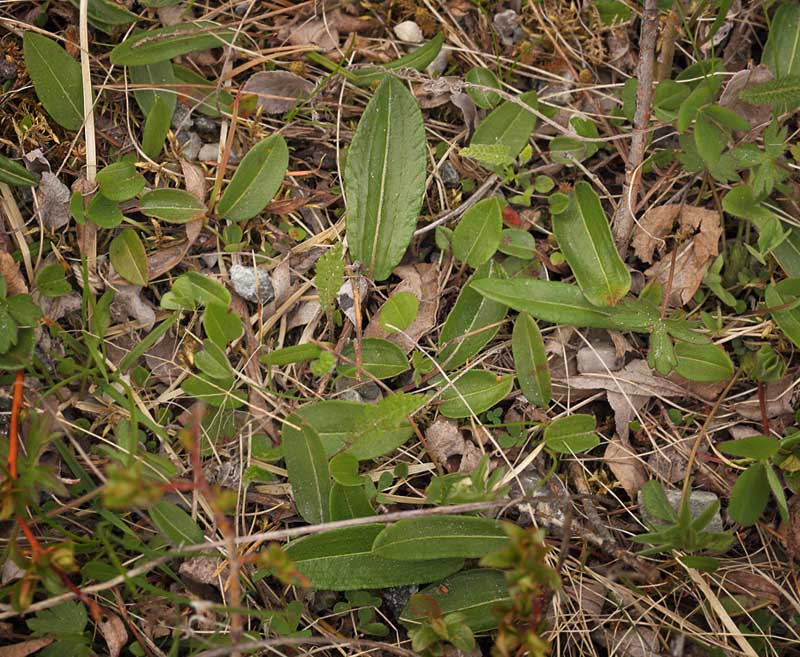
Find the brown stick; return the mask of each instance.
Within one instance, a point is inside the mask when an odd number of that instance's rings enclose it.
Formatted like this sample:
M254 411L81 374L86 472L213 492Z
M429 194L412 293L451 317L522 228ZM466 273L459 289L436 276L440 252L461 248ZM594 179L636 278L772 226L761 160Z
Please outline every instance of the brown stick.
M656 38L658 26L658 13L657 0L646 0L642 19L640 37L640 60L637 69L638 86L636 111L634 117L634 128L626 171L626 181L623 189L622 198L616 210L613 221L613 234L620 254L624 259L633 232L634 220L632 209L638 196L640 177L640 169L644 156L647 135L646 128L650 119Z

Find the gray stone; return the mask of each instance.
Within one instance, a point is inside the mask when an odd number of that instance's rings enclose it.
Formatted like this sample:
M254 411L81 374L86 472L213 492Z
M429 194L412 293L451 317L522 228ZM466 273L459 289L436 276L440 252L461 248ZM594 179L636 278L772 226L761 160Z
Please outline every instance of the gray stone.
M272 282L268 271L263 268L247 267L237 264L231 267L229 272L231 283L236 293L246 300L255 303L267 304L275 298L275 294Z
M691 490L689 497L689 506L692 517L695 518L704 511L712 504L719 501L718 496L711 492L699 490ZM664 522L653 517L648 511L643 502L642 492L640 489L637 499L642 519L648 524L658 526ZM679 507L682 495L682 491L678 489L666 489L665 493L667 500L677 513ZM704 529L705 531L716 532L720 532L725 531L720 513L718 512Z
M605 343L600 343L590 346L586 345L580 348L577 353L577 368L579 373L584 374L596 373L605 374L609 371L618 371L622 366L622 360L617 354L616 349L613 345Z
M500 37L503 44L509 46L519 41L524 37L524 33L519 25L519 17L514 10L509 9L496 14L493 19L493 24L496 31Z
M218 121L209 117L200 115L194 118L194 128L201 137L208 141L216 141L218 138L220 126Z
M194 132L186 132L182 131L177 134L177 138L182 147L182 155L185 160L189 161L193 161L197 160L199 154L202 146L202 141L198 134Z
M460 178L458 173L451 163L446 161L439 167L439 174L442 181L445 186L454 188L460 186Z
M386 588L382 592L383 599L394 616L397 617L408 602L411 596L419 591L419 586L415 585L409 586L399 586Z
M187 131L192 128L194 122L191 116L191 109L181 103L177 103L171 119L171 127L177 131Z
M380 399L382 395L380 387L374 381L358 381L353 378L343 376L336 379L334 386L336 392L340 393L338 398L347 401L372 403Z
M412 43L421 43L424 39L423 33L418 24L413 21L404 21L394 27L394 32L399 40Z

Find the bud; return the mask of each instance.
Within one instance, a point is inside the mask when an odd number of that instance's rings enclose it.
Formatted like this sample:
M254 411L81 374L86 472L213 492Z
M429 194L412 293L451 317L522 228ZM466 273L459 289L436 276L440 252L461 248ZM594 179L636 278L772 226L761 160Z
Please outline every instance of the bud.
M51 563L57 568L65 572L73 572L79 569L78 568L74 555L73 545L69 544L62 544L52 550L50 557Z

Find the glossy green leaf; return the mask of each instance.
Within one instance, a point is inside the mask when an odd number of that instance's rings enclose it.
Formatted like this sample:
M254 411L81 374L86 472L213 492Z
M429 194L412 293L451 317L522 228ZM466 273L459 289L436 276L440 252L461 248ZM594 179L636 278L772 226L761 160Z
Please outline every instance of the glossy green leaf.
M570 195L569 204L564 212L553 216L552 221L554 234L585 298L595 306L613 306L630 291L631 277L615 246L609 225L598 196L590 185L584 181L579 181Z
M374 552L387 558L405 561L454 557L471 558L479 558L508 544L508 537L497 521L486 518L466 516L441 515L402 520L386 527L376 538L372 548Z
M800 5L795 2L784 2L775 13L770 23L769 35L761 56L761 63L766 65L777 79L792 75L800 75Z
M556 419L545 428L544 435L545 444L548 449L556 453L575 454L588 451L600 444L600 439L596 432L596 420L594 416L583 414L574 414L569 416Z
M203 216L207 210L205 204L194 195L184 190L163 188L144 193L140 199L140 210L144 215L156 218L169 223L183 224Z
M192 70L176 63L173 67L174 76L178 85L177 94L190 100L200 113L213 118L219 118L224 113L230 111L234 98L223 88L218 83L207 80Z
M767 460L774 456L780 448L780 441L772 437L760 435L717 443L716 447L724 453L732 456L760 460Z
M21 186L28 187L35 186L39 180L39 176L29 171L21 164L0 154L0 181L12 186Z
M465 77L466 82L472 85L478 85L481 87L490 87L496 89L501 89L501 84L497 77L490 69L482 67L474 67L468 71ZM489 109L500 103L501 97L498 93L484 89L467 86L467 93L476 105L483 109Z
M543 341L535 320L528 314L523 312L519 314L515 321L512 336L512 351L516 375L521 389L527 400L531 403L541 408L547 408L552 398L551 378L546 354Z
M224 348L229 343L239 338L243 333L242 319L233 311L229 310L227 306L215 301L211 301L207 306L202 319L203 327L208 338L220 347Z
M157 98L161 98L163 102L169 109L170 117L174 111L177 101L175 87L177 82L172 64L168 59L150 64L130 67L128 73L131 84L134 85L133 92L134 97L139 107L146 117L150 114L155 104Z
M444 369L454 369L464 364L468 359L476 354L496 335L507 312L506 304L479 294L470 283L481 280L486 280L505 283L505 273L497 263L491 261L480 266L462 289L441 330L439 338L440 353L438 358Z
M327 522L330 518L330 510L329 503L331 483L326 454L319 436L315 430L294 413L288 417L283 426L282 435L283 454L294 499L297 510L303 519L312 524Z
M111 263L118 274L127 281L135 285L144 286L148 284L147 257L144 245L135 230L131 228L124 228L111 242L109 246L109 255Z
M675 368L678 374L691 381L710 382L728 380L734 375L734 365L724 348L711 344L700 345L679 341L675 345L675 353L677 360Z
M124 216L119 208L118 203L107 198L99 192L91 200L85 210L85 215L95 224L103 228L113 228L119 225L123 221Z
M403 291L392 294L380 310L379 319L380 325L387 331L391 333L401 332L407 329L417 317L419 306L419 299L414 293L406 291Z
M500 252L523 260L532 260L535 255L535 239L529 232L521 229L507 228L502 231L501 240L498 249Z
M23 44L25 65L37 95L48 114L59 124L68 130L76 131L81 128L84 119L82 80L80 64L72 57L56 42L42 35L32 31L26 31L23 37Z
M366 338L361 340L361 371L366 372L379 379L386 379L396 376L409 369L408 360L403 350L394 343L378 338ZM355 377L358 371L355 343L350 341L342 351L342 355L345 360L337 369L342 376Z
M357 458L348 452L343 452L334 456L329 463L329 472L334 482L342 486L348 487L363 486L363 478L358 474L359 462Z
M315 359L320 355L321 349L317 344L303 344L293 345L279 349L274 350L261 357L261 362L266 365L271 366L282 366Z
M378 281L386 280L403 257L410 242L416 225L425 189L426 162L427 152L422 116L414 98L402 82L390 75L385 77L364 111L347 155L344 173L347 211L347 237L352 258L363 263L368 274Z
M149 515L156 528L175 545L185 545L198 544L204 542L204 532L188 513L172 502L162 500L149 509Z
M216 48L232 42L235 36L235 30L223 29L209 21L195 21L136 33L130 36L111 51L110 58L112 64L125 66L146 65L166 60L195 51Z
M728 512L732 520L744 526L751 526L760 518L766 507L768 501L770 488L767 477L765 464L761 462L756 462L738 476L731 493Z
M464 615L463 622L474 632L485 632L496 628L498 620L492 610L498 605L510 600L508 589L504 573L498 570L480 568L460 572L447 578L420 591L420 595L429 596L436 602L443 614L460 613ZM422 622L425 618L414 613L412 605L407 604L400 615L400 620L403 624L413 626Z
M335 482L331 488L330 505L331 520L335 521L375 515L374 510L371 505L367 496L364 486L343 486Z
M144 177L136 171L135 165L131 161L124 160L112 164L105 167L97 173L96 180L101 193L110 200L118 202L129 200L140 194L144 189L146 181Z
M157 159L163 148L168 133L170 129L173 110L165 100L160 96L156 97L152 107L146 118L143 131L142 144L142 151L151 159Z
M767 307L775 309L770 314L780 329L796 346L800 347L800 310L797 306L797 302L800 297L800 278L789 278L776 283L770 283L766 288L764 297Z
M470 370L458 378L444 390L440 398L439 411L443 416L451 418L463 418L481 413L491 408L501 401L510 393L513 386L513 376L509 375L499 377L492 372L485 370ZM448 385L442 381L441 386Z
M472 267L476 268L485 263L494 255L500 244L502 233L502 214L503 204L499 198L491 197L480 201L466 211L456 227L451 239L453 254L456 258Z
M425 583L440 579L456 572L463 566L463 559L436 559L421 561L402 561L387 559L372 552L372 545L376 537L383 529L381 524L344 528L301 539L290 544L286 549L287 554L294 562L298 570L310 579L314 588L332 590L346 590L373 589Z
M243 221L253 217L262 211L273 198L279 189L288 167L289 157L287 145L282 136L275 134L261 141L250 149L237 167L233 177L223 193L216 210L221 217L233 221Z
M527 105L535 109L539 108L536 92L530 91L519 96L516 102L508 100L502 103L481 121L470 142L471 147L478 144L491 145L499 144L506 147L510 157L514 158L519 154L528 142L537 122L537 117L531 112L526 110L524 106Z

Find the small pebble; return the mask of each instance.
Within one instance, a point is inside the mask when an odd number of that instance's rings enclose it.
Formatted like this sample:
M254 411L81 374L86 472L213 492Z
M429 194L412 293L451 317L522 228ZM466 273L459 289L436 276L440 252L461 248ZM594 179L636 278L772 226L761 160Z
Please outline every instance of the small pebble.
M519 41L524 37L524 33L519 25L519 17L514 10L510 9L497 13L493 19L493 25L501 40L504 45L509 46Z
M421 43L424 38L423 34L419 26L413 21L404 21L394 27L394 32L399 40L410 43Z
M171 127L177 131L187 131L192 128L194 122L191 116L191 109L180 103L177 103L171 119Z
M699 490L690 491L688 504L692 518L696 518L712 504L719 501L718 496L712 492ZM643 495L640 489L638 496L638 504L642 518L645 522L659 526L664 522L654 518L649 514L647 509L643 502ZM682 490L676 489L665 489L665 495L670 505L674 508L677 514L682 496ZM716 532L722 532L724 528L720 513L718 512L705 527L703 531Z
M451 163L446 161L439 167L439 175L444 185L448 187L460 187L460 178L458 173Z
M448 65L450 57L450 50L447 48L442 48L437 56L426 69L427 73L432 76L437 76L443 74Z
M190 161L195 161L198 157L203 144L198 134L194 132L188 132L181 131L176 136L178 141L182 147L182 155L185 160Z
M216 141L218 138L220 127L219 122L209 117L200 115L194 118L194 128L199 135L206 141Z
M12 62L4 60L0 60L0 82L4 82L16 79L18 73L18 69L16 65Z
M254 303L267 304L275 298L274 288L268 271L263 268L246 267L235 263L230 269L230 281L236 293L246 300Z

